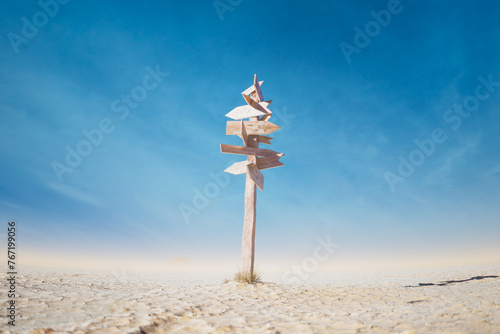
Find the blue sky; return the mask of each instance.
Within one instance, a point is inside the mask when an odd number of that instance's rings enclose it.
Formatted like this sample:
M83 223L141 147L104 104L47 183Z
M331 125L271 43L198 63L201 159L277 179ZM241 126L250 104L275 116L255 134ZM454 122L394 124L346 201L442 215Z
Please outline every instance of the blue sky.
M28 263L49 264L57 260L76 263L90 259L110 264L119 259L161 263L181 255L200 262L212 260L239 265L243 216L244 176L229 176L213 191L217 193L186 219L179 207L192 206L197 190L202 192L230 163L244 158L220 153L219 143L242 145L238 137L225 135L226 112L245 103L240 93L252 84L254 72L265 82L261 88L275 116L270 120L283 128L273 134L272 149L286 154L283 167L264 171L264 192L257 192L257 260L272 258L299 262L311 254L320 236L328 236L341 245L335 259L384 259L396 255L441 258L471 256L479 262L489 255L498 258L500 251L500 67L498 55L500 48L499 2L493 1L400 1L311 2L295 1L224 1L217 10L212 1L117 2L75 1L57 3L41 0L45 7L34 1L5 2L1 16L0 172L0 221L18 220L20 253ZM86 138L83 132L101 128L102 137L95 137L96 145L79 147L90 151L71 171L56 175L54 163L66 164L67 147L75 151ZM427 146L427 155L414 141Z

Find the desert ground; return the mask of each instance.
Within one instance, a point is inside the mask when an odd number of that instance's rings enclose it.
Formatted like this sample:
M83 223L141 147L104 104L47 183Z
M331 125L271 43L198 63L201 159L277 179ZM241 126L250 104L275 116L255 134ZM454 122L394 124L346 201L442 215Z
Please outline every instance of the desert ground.
M464 269L442 272L342 275L324 273L316 275L314 279L300 283L288 284L282 281L279 275L262 275L262 282L254 284L224 283L222 274L159 274L51 272L46 270L31 270L18 276L16 291L17 318L14 327L7 325L7 285L1 285L2 313L0 332L5 333L500 333L500 265L481 269ZM2 281L7 280L7 274L1 274Z

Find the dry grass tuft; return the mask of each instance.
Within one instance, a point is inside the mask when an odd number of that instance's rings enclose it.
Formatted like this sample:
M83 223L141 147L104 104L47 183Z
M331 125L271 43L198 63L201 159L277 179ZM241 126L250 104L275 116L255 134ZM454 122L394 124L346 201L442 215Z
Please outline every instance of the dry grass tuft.
M254 270L253 274L251 275L247 272L240 272L242 271L237 272L234 276L234 281L235 281L239 283L244 283L253 284L258 282L261 278L261 273L257 271Z

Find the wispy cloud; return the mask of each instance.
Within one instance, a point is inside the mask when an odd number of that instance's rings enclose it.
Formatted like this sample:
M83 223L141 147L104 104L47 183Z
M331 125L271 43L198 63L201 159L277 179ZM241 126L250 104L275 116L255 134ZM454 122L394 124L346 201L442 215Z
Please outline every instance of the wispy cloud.
M85 203L93 206L104 207L103 203L97 200L90 195L84 192L64 184L52 182L48 182L46 186L50 189L55 191L58 193L63 195L76 201Z
M488 177L490 177L499 173L500 173L500 164L497 165L486 171L484 175Z
M8 206L15 209L24 210L30 210L30 209L23 206L6 201L0 200L0 203L6 206Z
M442 172L449 173L454 167L456 168L461 162L465 161L466 157L474 152L481 141L481 133L477 133L477 134L469 136L464 139L459 141L458 147L452 148L447 151L442 160L446 161L442 167Z
M477 149L481 142L481 132L477 133L458 140L455 146L449 149L441 155L437 155L436 160L435 167L428 167L426 176L423 179L427 185L446 184L456 183L456 180L451 176L455 171L459 171L464 168L465 165L469 163L471 157Z

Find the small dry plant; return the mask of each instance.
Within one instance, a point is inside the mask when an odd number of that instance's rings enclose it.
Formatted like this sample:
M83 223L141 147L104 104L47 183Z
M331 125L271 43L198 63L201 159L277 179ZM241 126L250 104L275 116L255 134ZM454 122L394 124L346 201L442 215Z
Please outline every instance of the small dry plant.
M255 271L251 274L248 272L240 272L242 271L237 272L234 276L234 281L240 283L244 283L253 284L261 280L261 273L257 271L253 270Z

